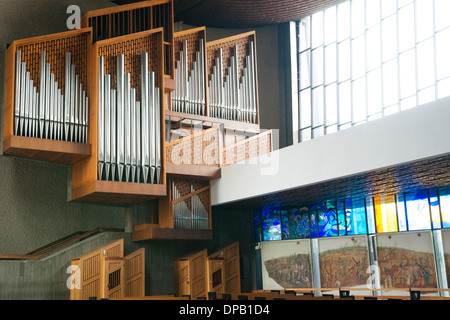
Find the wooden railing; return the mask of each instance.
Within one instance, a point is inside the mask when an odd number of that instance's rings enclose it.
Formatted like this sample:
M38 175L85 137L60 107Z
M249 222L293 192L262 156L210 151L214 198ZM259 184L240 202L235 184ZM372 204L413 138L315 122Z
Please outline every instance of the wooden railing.
M258 156L269 153L273 151L272 134L272 130L268 130L247 139L238 142L232 145L227 146L222 149L222 166L225 166L238 163L238 162L245 161Z
M176 164L193 164L206 166L221 167L248 160L255 157L269 153L273 151L272 130L267 130L261 133L222 148L221 129L220 125L211 128L171 142L166 143L166 162Z
M221 140L222 130L220 125L198 132L186 137L170 142L166 143L166 162L176 164L190 164L216 167L221 165Z

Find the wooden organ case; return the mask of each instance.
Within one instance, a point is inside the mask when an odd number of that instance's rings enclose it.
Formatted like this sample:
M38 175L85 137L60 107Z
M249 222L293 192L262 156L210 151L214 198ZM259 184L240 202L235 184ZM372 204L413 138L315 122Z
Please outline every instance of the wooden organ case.
M211 198L210 180L220 178L221 168L272 151L272 135L270 130L261 131L260 126L257 73L256 32L249 32L210 42L206 42L206 27L174 32L173 0L150 0L87 12L82 18L80 29L15 41L8 47L6 54L3 153L10 155L70 165L72 174L70 200L128 206L147 201L153 201L154 214L150 223L135 225L131 240L136 242L154 239L203 240L212 239ZM210 283L218 291L240 286L240 279L229 276L230 260L214 254L204 263L203 284Z

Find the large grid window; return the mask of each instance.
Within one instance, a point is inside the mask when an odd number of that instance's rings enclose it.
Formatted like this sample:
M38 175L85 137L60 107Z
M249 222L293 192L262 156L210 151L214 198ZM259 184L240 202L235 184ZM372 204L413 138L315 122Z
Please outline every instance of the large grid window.
M299 131L299 141L302 142L436 100L450 95L450 0L349 0L318 12L299 21L297 27L299 37L298 42Z

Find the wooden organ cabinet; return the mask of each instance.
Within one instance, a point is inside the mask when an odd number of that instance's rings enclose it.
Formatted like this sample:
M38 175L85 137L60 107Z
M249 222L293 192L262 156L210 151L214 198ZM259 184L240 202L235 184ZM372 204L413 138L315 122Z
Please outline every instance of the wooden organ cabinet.
M174 260L174 275L175 291L177 296L187 295L194 299L201 297L207 298L207 293L215 293L218 297L225 293L230 294L236 294L241 292L240 275L239 242L235 242L209 255L206 249L188 254Z
M145 295L145 252L143 248L139 249L124 257L124 239L110 241L86 253L79 257L72 259L71 264L72 274L70 278L71 283L70 292L70 300L103 299L133 297L141 297Z

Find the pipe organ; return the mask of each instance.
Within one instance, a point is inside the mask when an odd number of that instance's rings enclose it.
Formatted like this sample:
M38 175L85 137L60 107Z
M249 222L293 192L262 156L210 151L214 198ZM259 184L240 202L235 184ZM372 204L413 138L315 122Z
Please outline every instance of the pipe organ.
M161 171L160 124L161 120L160 113L161 91L155 84L155 71L148 71L148 52L140 55L140 73L141 101L137 101L136 88L131 88L130 73L124 72L124 54L118 54L116 76L113 80L116 84L116 90L111 87L111 74L104 74L105 63L103 55L99 57L99 108L98 135L99 141L98 146L98 172L99 180L159 184L161 179Z
M175 75L175 81L176 85L175 89L172 93L172 110L177 112L201 115L205 115L206 98L205 83L205 77L204 44L203 39L199 39L199 50L195 52L195 60L190 64L188 60L188 49L187 40L183 40L183 49L179 54L181 59L176 62Z
M173 0L152 0L86 12L82 19L81 29L14 41L8 48L6 53L3 152L7 154L70 165L72 174L70 200L121 205L129 205L156 199L159 206L157 228L149 230L142 227L143 236L135 235L136 241L152 238L167 237L167 230L172 230L175 238L211 238L211 209L209 180L219 178L224 154L231 154L229 146L260 133L255 32L249 32L210 42L206 41L206 27L174 32L173 20ZM179 119L179 133L192 132L187 137L179 136L178 141L166 141L166 116ZM194 157L195 163L176 163L176 156L188 159L188 152ZM201 123L201 127L194 134L188 123ZM171 156L165 156L168 149L179 152ZM250 154L245 144L241 144L243 152ZM195 236L186 234L185 230L197 232ZM190 150L181 150L183 145L189 145Z

